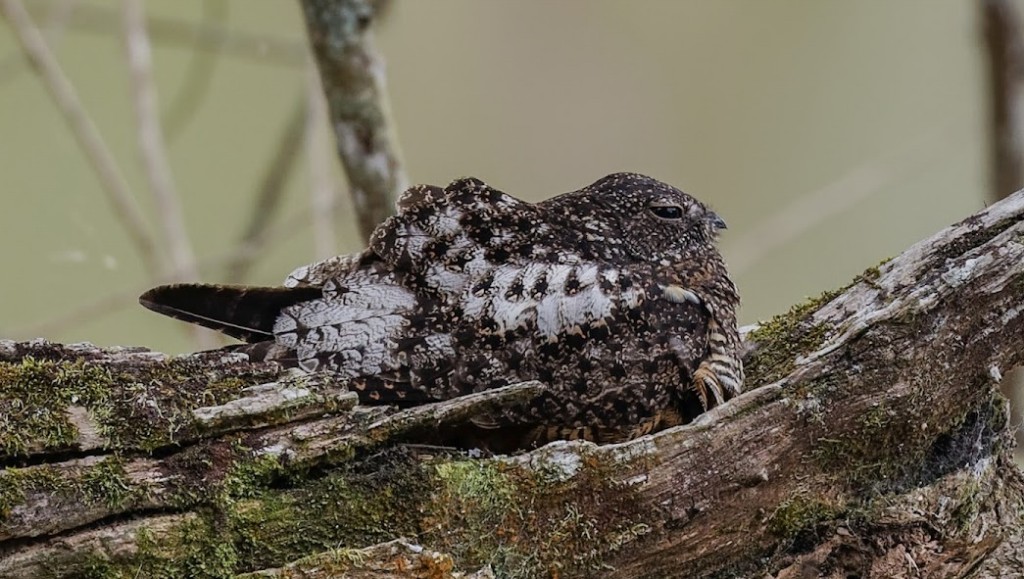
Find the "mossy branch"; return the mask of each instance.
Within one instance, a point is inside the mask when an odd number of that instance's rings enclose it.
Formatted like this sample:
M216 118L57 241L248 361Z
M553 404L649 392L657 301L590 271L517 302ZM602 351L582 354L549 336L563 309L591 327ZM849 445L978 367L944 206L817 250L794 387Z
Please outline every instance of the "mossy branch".
M237 354L211 353L175 358L138 350L0 342L0 576L103 576L226 577L246 573L268 576L407 576L592 577L797 577L810 575L962 577L970 571L987 578L1024 573L1018 546L1024 544L1024 479L1010 458L1010 426L995 384L1024 355L1024 193L1018 193L859 276L850 286L808 302L747 333L748 392L687 424L616 446L560 441L531 452L483 459L393 444L536 395L542 386L527 384L405 411L357 406L342 386L320 378L288 376L271 365L250 364Z
M383 3L379 0L301 0L311 44L323 86L338 152L346 174L354 210L363 239L368 240L375 227L393 213L398 194L409 186L403 167L387 92L383 58L375 48L371 26Z

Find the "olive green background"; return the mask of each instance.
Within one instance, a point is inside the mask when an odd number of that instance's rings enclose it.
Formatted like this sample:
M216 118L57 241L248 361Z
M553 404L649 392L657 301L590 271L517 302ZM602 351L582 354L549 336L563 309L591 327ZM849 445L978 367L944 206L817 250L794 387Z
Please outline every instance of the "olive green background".
M440 184L470 174L515 195L534 200L577 188L613 171L639 171L671 183L708 202L729 222L721 245L743 296L743 322L766 318L809 296L844 284L857 273L983 206L987 191L985 70L976 3L962 0L713 0L619 2L608 0L397 0L376 32L387 70L393 109L410 181ZM191 347L179 324L143 310L129 297L111 312L61 324L47 324L107 295L131 296L149 283L123 228L113 217L96 177L36 76L22 63L8 27L0 30L0 337L144 345L176 353ZM195 252L203 260L231 248L248 219L261 176L292 110L308 88L304 63L203 52L215 68L200 108L168 145ZM107 32L71 22L56 44L57 56L120 162L155 229L152 198L140 168L117 1L88 3L111 10ZM225 25L234 34L258 35L305 47L304 26L297 2L285 0L228 0ZM278 284L293 267L314 259L312 237L306 226L276 243L261 259L249 282ZM155 70L163 108L175 101L196 55L190 47L154 37ZM309 212L309 162L302 157L288 186L287 208L277 222ZM155 0L146 4L150 17L193 22L203 19L203 0ZM339 213L340 253L359 249L360 242L346 205ZM44 21L53 1L29 0L25 3ZM222 271L206 271L204 281L217 282Z

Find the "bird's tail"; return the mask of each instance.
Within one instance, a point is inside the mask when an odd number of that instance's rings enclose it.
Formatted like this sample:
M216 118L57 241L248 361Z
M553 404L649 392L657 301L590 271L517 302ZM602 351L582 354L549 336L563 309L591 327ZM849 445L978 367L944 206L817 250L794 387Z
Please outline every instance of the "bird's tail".
M315 287L284 288L280 287L255 287L203 284L174 284L156 287L144 293L139 299L140 303L147 308L170 317L204 326L249 343L259 342L273 339L274 324L281 310L297 303L317 299L322 296L322 289Z

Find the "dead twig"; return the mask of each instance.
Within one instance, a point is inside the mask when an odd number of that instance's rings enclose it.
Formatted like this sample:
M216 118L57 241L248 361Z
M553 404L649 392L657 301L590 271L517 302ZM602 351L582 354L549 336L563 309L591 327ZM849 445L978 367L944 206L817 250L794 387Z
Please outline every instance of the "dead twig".
M337 253L335 221L336 192L331 173L331 158L324 134L316 127L326 119L328 114L322 86L315 68L311 65L308 73L307 92L308 106L307 113L306 148L310 182L310 206L312 227L314 239L314 255L316 260L325 259Z
M226 283L240 283L244 281L256 258L268 242L271 223L279 211L286 184L292 173L302 148L304 136L309 126L307 121L308 99L303 97L299 99L278 141L278 146L270 163L266 165L257 197L253 206L249 223L239 241L237 247L227 259Z
M0 0L0 10L11 28L25 56L38 75L97 174L107 198L116 216L125 228L144 265L150 273L154 275L162 269L163 260L156 241L150 232L150 228L115 159L81 102L73 85L64 73L41 33L34 23L20 0Z
M50 5L45 17L41 19L44 23L40 28L47 45L55 49L63 37L78 0L61 0ZM4 85L18 77L18 73L24 70L25 58L17 52L12 52L0 59L0 87Z
M157 94L152 76L151 47L145 30L144 9L140 0L124 0L124 36L131 81L133 102L136 114L138 148L145 170L150 189L156 201L160 217L159 222L163 230L163 240L170 253L170 277L184 281L198 278L195 263L184 221L180 200L175 187L166 151L158 114Z
M145 20L152 42L169 46L179 46L193 50L222 54L229 57L248 60L256 63L296 68L304 67L307 60L307 50L303 41L283 36L274 36L229 29L223 25L207 22L195 22L167 17L153 16ZM79 2L69 22L69 30L102 35L118 34L120 17L116 9L100 4L88 2ZM34 0L33 5L41 5L46 3Z
M198 280L198 270L185 223L180 199L175 186L160 124L157 93L152 73L151 47L145 27L144 8L141 0L124 0L124 38L127 60L131 79L132 97L136 115L138 147L150 189L156 201L159 217L158 222L163 230L163 241L169 252L168 276L173 282ZM200 348L214 347L215 343L212 334L189 327L189 332Z
M191 121L208 94L221 55L223 51L222 45L227 41L226 35L215 38L220 44L212 47L210 51L201 50L197 47L190 56L190 61L181 85L170 100L170 104L162 116L162 123L167 141L172 142ZM204 25L222 27L227 18L229 3L225 0L207 0L202 2Z

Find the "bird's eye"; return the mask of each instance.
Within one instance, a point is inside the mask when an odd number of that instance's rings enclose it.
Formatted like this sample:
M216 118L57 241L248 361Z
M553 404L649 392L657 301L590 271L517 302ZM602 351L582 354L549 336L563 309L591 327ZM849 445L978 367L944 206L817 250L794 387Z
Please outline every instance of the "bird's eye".
M684 211L682 207L674 205L653 205L648 209L656 216L662 219L671 220L677 220L682 218L684 214Z

